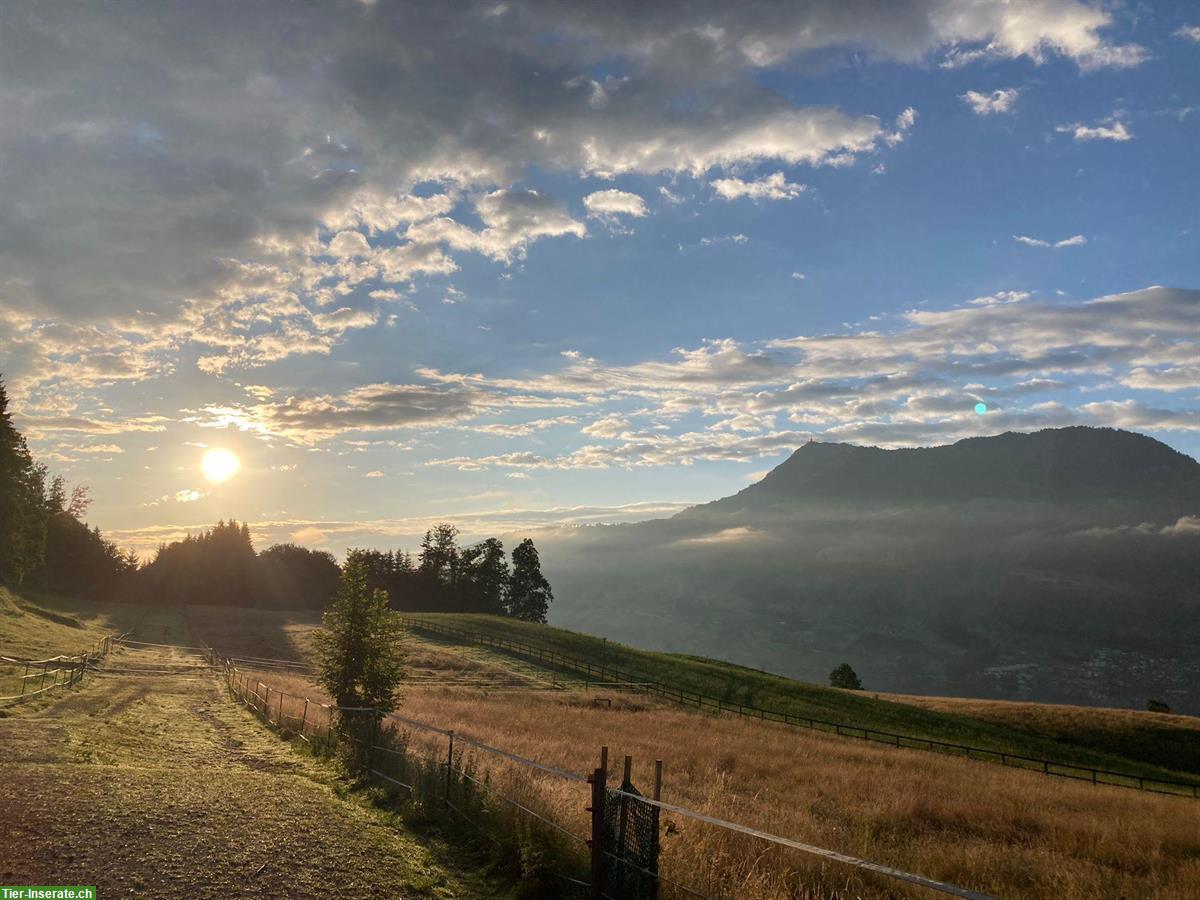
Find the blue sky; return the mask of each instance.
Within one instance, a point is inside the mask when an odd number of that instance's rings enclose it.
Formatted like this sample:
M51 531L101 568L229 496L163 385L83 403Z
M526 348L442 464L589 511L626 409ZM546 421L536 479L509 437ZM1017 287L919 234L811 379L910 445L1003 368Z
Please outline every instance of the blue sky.
M252 521L260 541L294 540L339 551L352 544L410 544L429 521L450 517L472 535L552 524L645 518L736 491L810 437L898 447L943 443L972 435L1079 423L1134 428L1200 457L1200 180L1196 176L1200 90L1200 17L1191 3L1103 4L1058 0L973 5L934 0L881 9L875 4L465 4L435 9L351 0L302 8L174 5L8 10L0 72L0 189L9 200L0 214L0 365L35 452L56 471L93 486L93 520L139 549L226 516ZM238 453L243 471L223 484L207 482L198 461L213 446Z

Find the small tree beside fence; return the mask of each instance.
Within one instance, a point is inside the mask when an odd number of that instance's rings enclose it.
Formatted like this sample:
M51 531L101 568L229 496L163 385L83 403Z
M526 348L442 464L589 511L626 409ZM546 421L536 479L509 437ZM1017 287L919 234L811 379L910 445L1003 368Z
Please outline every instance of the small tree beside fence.
M395 708L404 671L402 640L404 628L399 615L388 608L388 594L379 588L371 592L368 586L368 571L360 551L351 551L344 566L340 588L323 617L323 628L316 632L315 641L318 653L318 680L331 696L339 710L339 728L352 740L351 747L375 740L382 717Z

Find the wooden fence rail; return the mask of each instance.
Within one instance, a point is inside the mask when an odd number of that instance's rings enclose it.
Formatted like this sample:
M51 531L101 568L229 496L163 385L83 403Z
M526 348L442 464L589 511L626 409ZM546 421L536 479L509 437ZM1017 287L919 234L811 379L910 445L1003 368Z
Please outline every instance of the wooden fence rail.
M115 642L120 640L122 636L110 635L96 640L86 649L75 655L63 655L37 660L4 655L0 655L0 665L23 667L23 672L19 677L21 684L21 694L0 698L0 705L13 706L60 687L69 687L81 683L86 673L95 668L99 661L108 656ZM31 682L37 680L37 686L31 689Z

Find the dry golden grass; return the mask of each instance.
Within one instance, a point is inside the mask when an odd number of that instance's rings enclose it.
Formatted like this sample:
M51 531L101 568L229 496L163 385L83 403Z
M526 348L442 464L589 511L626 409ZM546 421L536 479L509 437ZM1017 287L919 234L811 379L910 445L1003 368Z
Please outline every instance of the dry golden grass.
M628 697L615 697L612 708L594 706L589 692L494 691L409 685L400 712L548 764L584 774L596 765L601 744L610 745L610 779L618 779L622 754L634 756L634 783L648 791L655 758L665 760L664 800L770 832L1005 897L1040 898L1176 898L1200 895L1200 803L1116 788L1096 787L970 761L843 740L768 723L696 714ZM748 898L925 896L921 891L781 849L672 814L664 815L663 872L711 896ZM495 785L581 835L586 833L586 786L526 772L483 751L473 756ZM277 689L317 699L321 692L303 679L261 672L257 678ZM411 746L444 755L445 738L411 729ZM413 642L413 657L429 661L450 651ZM287 701L283 714L299 716L302 703ZM272 694L271 715L276 716L279 695Z

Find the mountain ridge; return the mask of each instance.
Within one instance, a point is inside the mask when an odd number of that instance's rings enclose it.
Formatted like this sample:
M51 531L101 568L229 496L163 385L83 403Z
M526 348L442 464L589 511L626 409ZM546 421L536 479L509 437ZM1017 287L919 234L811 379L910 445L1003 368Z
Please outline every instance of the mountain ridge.
M800 447L761 480L728 497L684 509L674 517L685 520L701 514L721 514L779 508L787 503L813 500L864 503L914 502L921 503L997 499L1016 501L1096 502L1132 501L1137 507L1160 503L1181 514L1200 513L1200 462L1146 435L1119 429L1074 426L1029 432L1006 432L993 436L971 437L932 447L894 449L812 441Z

